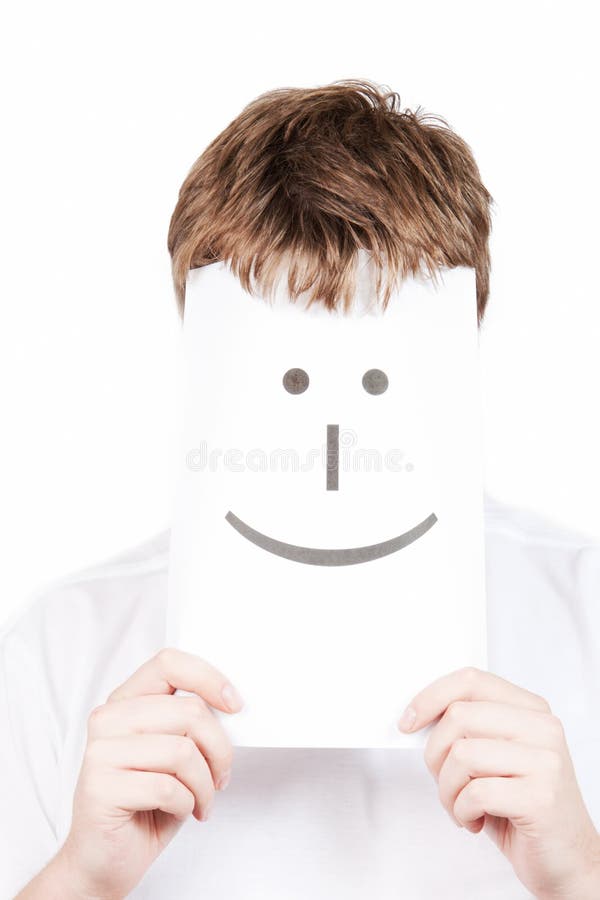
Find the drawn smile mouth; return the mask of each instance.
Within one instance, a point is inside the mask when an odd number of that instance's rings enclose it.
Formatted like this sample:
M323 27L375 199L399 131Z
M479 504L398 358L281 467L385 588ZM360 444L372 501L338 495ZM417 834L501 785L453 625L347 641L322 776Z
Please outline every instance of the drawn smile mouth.
M314 548L290 544L270 537L255 530L229 511L225 517L235 530L252 543L265 550L276 555L293 561L312 565L329 566L342 566L362 563L387 556L411 544L430 530L437 520L436 514L432 513L421 522L409 530L388 540L375 544L351 548L333 549Z

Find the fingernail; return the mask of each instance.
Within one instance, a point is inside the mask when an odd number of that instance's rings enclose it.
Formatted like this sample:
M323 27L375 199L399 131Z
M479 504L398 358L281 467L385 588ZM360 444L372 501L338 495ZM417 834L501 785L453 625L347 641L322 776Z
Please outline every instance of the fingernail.
M417 715L416 711L412 706L408 706L404 711L398 723L398 728L403 731L410 731L414 724L416 720Z
M224 773L218 782L217 787L218 790L224 790L228 785L230 781L230 777L231 773L229 769L228 771Z
M222 690L222 697L229 709L233 711L238 711L243 707L244 701L236 689L230 684L226 684Z
M212 808L212 801L205 805L205 806L202 811L200 819L201 821L205 821L209 818Z

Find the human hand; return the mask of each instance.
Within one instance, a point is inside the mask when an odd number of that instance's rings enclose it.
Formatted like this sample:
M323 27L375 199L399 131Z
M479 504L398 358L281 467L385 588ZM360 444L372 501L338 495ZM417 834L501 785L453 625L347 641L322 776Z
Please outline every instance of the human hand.
M167 647L136 670L131 677L111 693L106 703L92 710L88 720L87 746L74 795L71 831L52 864L56 877L65 878L64 891L55 893L62 898L79 897L124 898L129 893L172 838L190 813L201 822L208 818L215 791L227 786L233 755L231 743L210 706L226 712L238 712L243 705L240 697L221 672L199 657ZM177 688L191 692L196 696L171 696Z
M545 699L489 672L468 666L436 680L414 697L397 726L405 732L415 732L439 717L428 737L424 752L425 763L438 784L440 801L456 824L474 833L484 830L510 861L519 879L540 900L586 900L600 897L600 837L590 817L580 792L562 725Z

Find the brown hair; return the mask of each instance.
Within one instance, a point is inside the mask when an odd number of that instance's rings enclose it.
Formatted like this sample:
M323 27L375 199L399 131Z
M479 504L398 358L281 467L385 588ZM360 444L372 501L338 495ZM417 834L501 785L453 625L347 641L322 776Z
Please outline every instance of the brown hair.
M484 186L470 148L440 117L400 108L400 95L368 81L345 80L314 88L279 88L259 95L207 146L184 180L169 226L168 239L176 297L182 311L188 270L225 259L246 290L253 293L252 276L261 295L272 291L281 265L288 258L288 292L292 299L309 290L308 299L322 302L329 308L350 305L355 288L355 269L359 247L369 251L375 264L377 298L383 283L385 305L398 279L424 270L434 277L438 267L472 266L476 272L478 321L482 318L488 297L490 264L488 244L492 198Z

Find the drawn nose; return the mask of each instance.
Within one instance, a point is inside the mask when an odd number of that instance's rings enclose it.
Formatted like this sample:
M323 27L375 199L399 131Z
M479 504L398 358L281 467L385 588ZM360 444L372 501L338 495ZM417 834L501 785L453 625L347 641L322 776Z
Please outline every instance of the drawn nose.
M327 427L327 457L326 490L338 490L339 454L339 425L330 423Z

